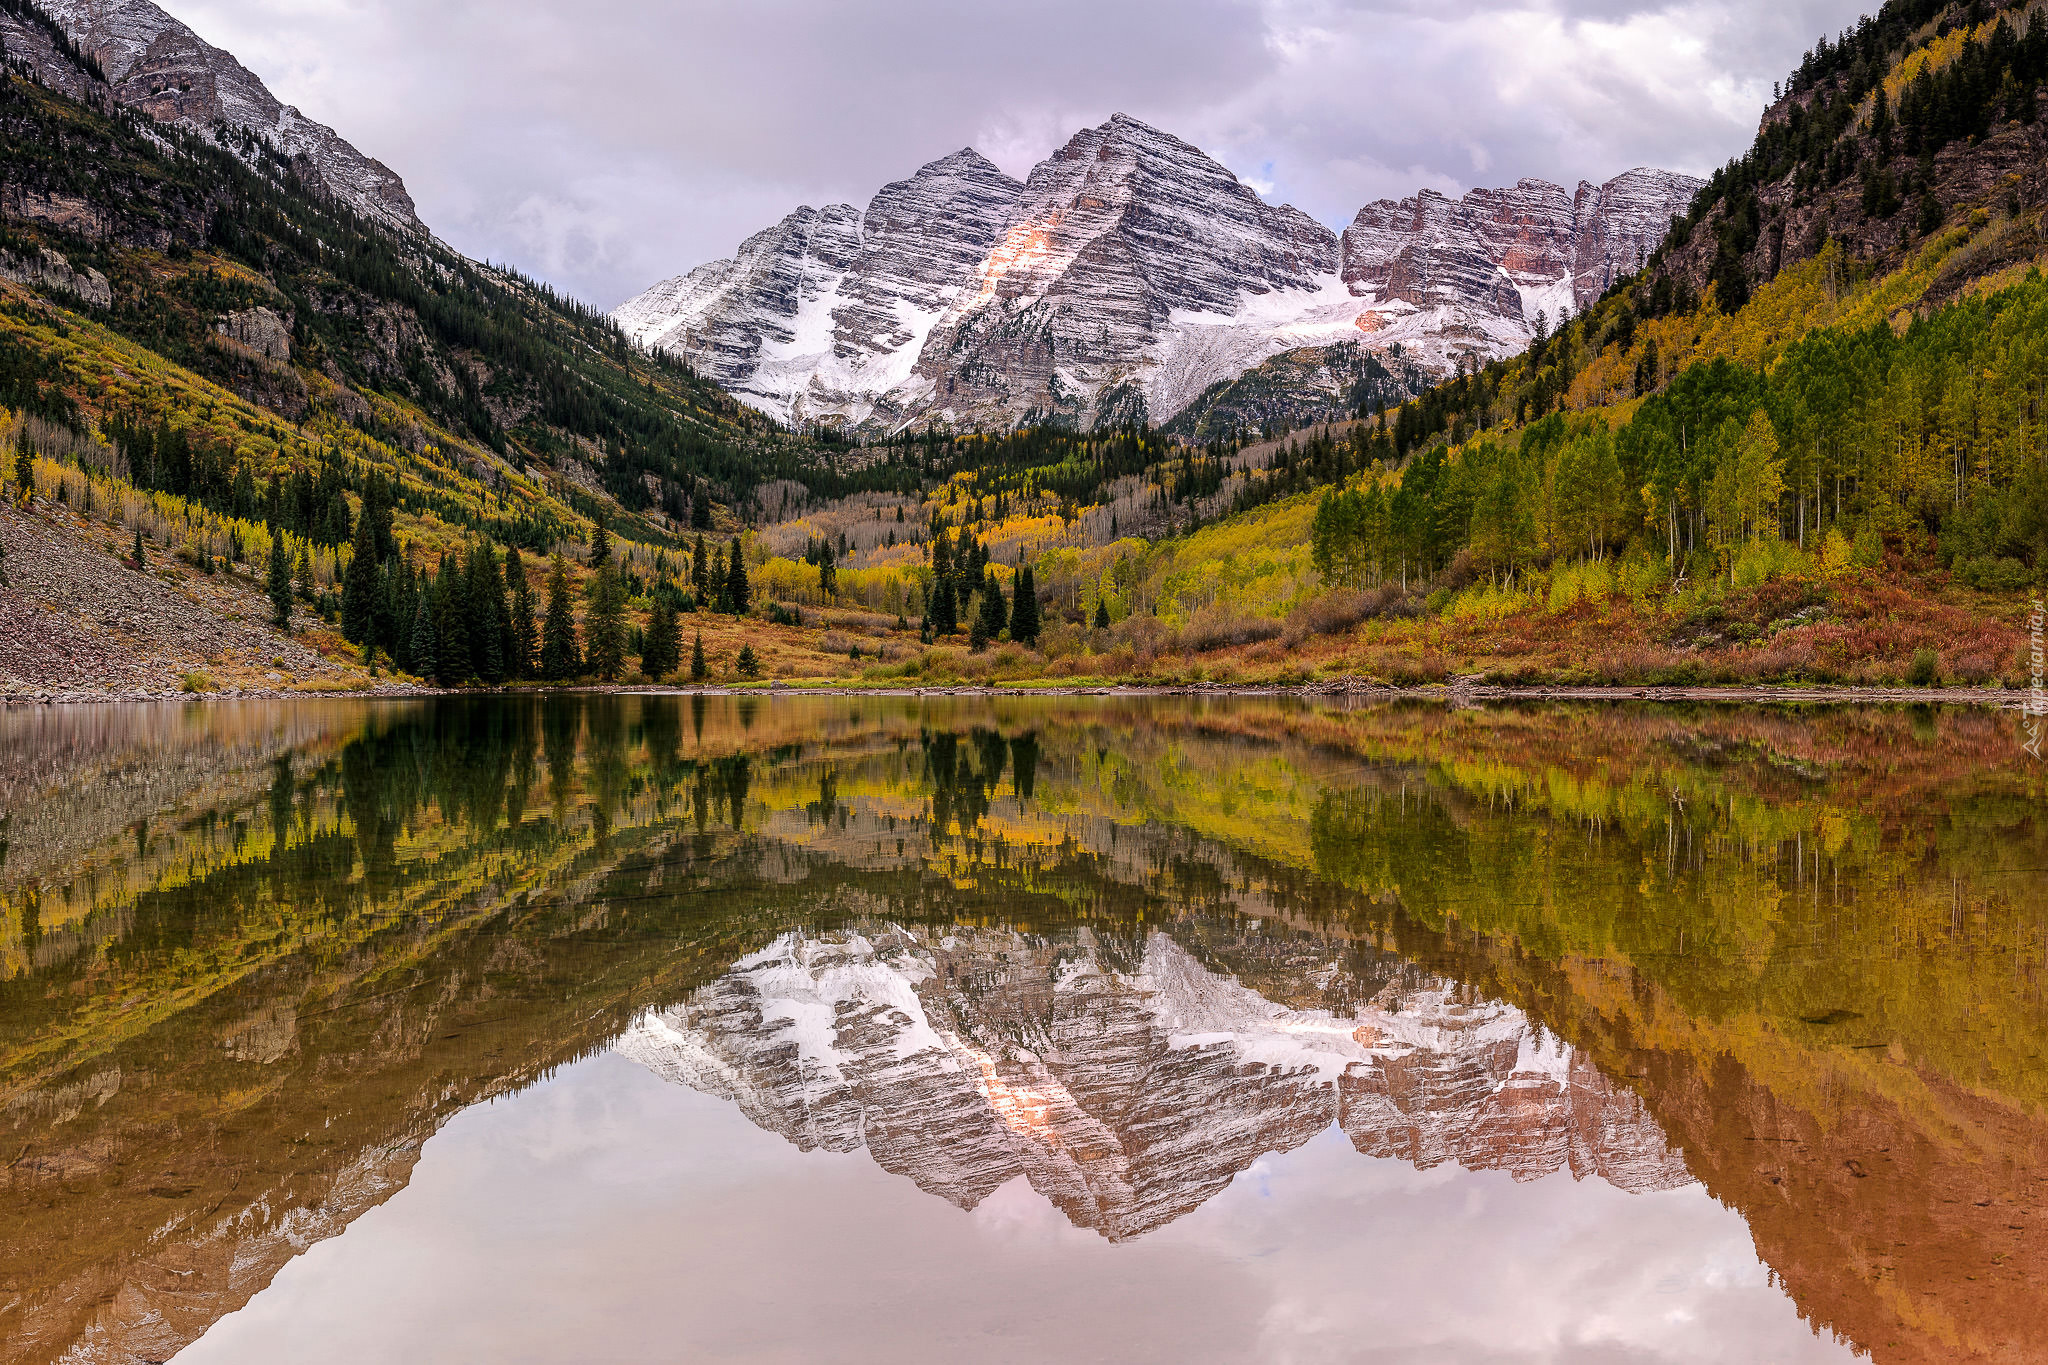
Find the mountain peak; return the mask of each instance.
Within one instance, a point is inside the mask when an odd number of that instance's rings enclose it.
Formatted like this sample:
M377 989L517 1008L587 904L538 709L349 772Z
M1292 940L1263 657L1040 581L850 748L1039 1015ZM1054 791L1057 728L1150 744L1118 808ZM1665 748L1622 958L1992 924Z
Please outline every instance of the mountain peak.
M1078 132L1018 183L969 146L878 190L854 232L790 223L749 239L736 260L702 267L626 303L614 316L640 341L676 352L745 400L790 422L836 421L880 431L929 422L990 429L1053 418L1080 425L1171 416L1203 392L1282 351L1350 342L1446 374L1462 355L1508 355L1527 343L1534 314L1579 307L1637 259L1696 183L1654 172L1572 194L1544 179L1452 198L1432 190L1367 206L1341 239L1291 206L1272 205L1201 149L1123 112Z
M302 178L376 223L403 232L424 232L412 199L398 174L358 150L329 127L280 102L235 56L204 41L191 29L148 0L39 0L42 9L102 66L115 101L142 110L161 122L180 124L202 135L211 135L217 121L249 131L293 163Z

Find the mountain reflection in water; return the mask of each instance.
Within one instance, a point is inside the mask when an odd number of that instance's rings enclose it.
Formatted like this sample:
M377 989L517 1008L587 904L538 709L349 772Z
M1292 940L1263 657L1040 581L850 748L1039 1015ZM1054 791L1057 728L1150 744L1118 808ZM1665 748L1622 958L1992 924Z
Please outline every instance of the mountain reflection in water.
M1045 1208L1077 1237L1040 1265L1035 1314L1085 1325L1096 1280L1146 1276L1207 1246L1201 1307L1162 1290L1157 1313L1205 1326L1177 1358L1459 1352L1424 1328L1453 1312L1467 1346L1556 1360L1607 1349L1667 1358L2037 1359L2048 1273L2041 1233L2048 838L2042 769L2024 758L2010 713L1538 707L1478 711L1279 700L559 697L9 711L0 722L0 1360L139 1360L261 1358L370 1290L350 1266L394 1265L392 1227L420 1246L506 1206L604 1203L574 1162L505 1162L494 1144L564 1094L675 1114L669 1140L720 1152L581 1234L585 1263L639 1249L636 1218L674 1204L661 1245L733 1295L683 1323L647 1301L603 1313L615 1349L660 1324L658 1356L867 1359L969 1349L994 1360L1066 1348L963 1289L950 1316L817 1204L859 1200L923 1240L895 1244L934 1284L1002 1273L1001 1256L960 1231ZM1650 1225L1699 1262L1672 1280L1751 1287L1636 1313L1543 1280L1579 1262L1542 1238L1580 1223L1609 1253ZM485 1328L475 1273L451 1252L385 1292L386 1336L354 1348L424 1359ZM900 1326L725 1320L762 1283L807 1292L795 1265L829 1253ZM1276 1345L1273 1302L1240 1302L1250 1264L1342 1266L1375 1306L1317 1310L1316 1347ZM591 1322L605 1294L580 1275L513 1295L507 1358L547 1358L548 1323ZM1363 1182L1495 1209L1494 1245L1487 1216L1404 1222L1382 1196L1339 1234L1309 1209ZM605 1166L674 1174L659 1129L623 1125ZM1467 1263L1525 1316L1446 1307ZM435 1201L466 1164L515 1183L462 1208ZM1437 1289L1384 1299L1393 1261L1442 1268ZM769 1167L737 1222L698 1197ZM754 1223L808 1236L816 1254L790 1260ZM700 1227L708 1245L759 1248L762 1260L677 1250ZM1754 1239L1731 1264L1723 1209ZM1265 1251L1215 1249L1255 1222ZM407 1317L407 1286L439 1303Z

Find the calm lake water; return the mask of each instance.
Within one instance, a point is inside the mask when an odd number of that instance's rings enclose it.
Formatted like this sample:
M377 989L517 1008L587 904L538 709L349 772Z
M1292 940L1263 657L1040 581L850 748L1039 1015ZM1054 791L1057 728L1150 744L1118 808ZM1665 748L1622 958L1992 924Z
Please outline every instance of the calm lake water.
M2048 773L2022 753L2018 717L1985 711L1547 706L1465 709L1266 698L566 697L13 709L0 714L0 1352L4 1362L878 1361L1345 1362L2041 1360L2048 1347Z

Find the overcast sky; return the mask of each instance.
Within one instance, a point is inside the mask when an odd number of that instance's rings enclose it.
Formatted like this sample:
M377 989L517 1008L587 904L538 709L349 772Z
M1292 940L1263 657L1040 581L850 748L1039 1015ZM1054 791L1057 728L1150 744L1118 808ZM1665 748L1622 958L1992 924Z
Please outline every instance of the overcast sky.
M207 39L234 52L282 97L400 172L430 227L466 254L514 264L607 308L659 279L732 252L739 240L802 203L865 202L880 185L967 144L1019 177L1076 131L1122 110L1197 144L1263 193L1341 229L1364 203L1430 186L1453 194L1534 174L1569 186L1645 164L1702 173L1747 147L1771 90L1822 32L1835 33L1870 5L1854 0L1056 0L983 5L899 0L159 0Z

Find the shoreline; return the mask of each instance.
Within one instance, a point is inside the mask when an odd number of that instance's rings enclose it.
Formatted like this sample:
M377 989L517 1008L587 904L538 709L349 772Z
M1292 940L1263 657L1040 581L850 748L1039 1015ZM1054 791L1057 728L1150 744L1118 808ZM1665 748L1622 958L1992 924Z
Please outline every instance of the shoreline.
M2029 713L2033 694L2005 688L1867 687L1832 685L1683 686L1679 685L1510 685L1465 680L1398 686L1348 676L1292 685L1203 683L967 684L941 686L826 686L770 682L747 685L584 684L482 688L441 688L402 683L357 690L252 689L197 692L136 690L127 692L55 690L0 694L0 709L27 706L304 700L414 700L440 697L550 695L893 697L1279 697L1431 702L1456 706L1484 702L1558 701L1818 705L1928 705L1981 706Z

